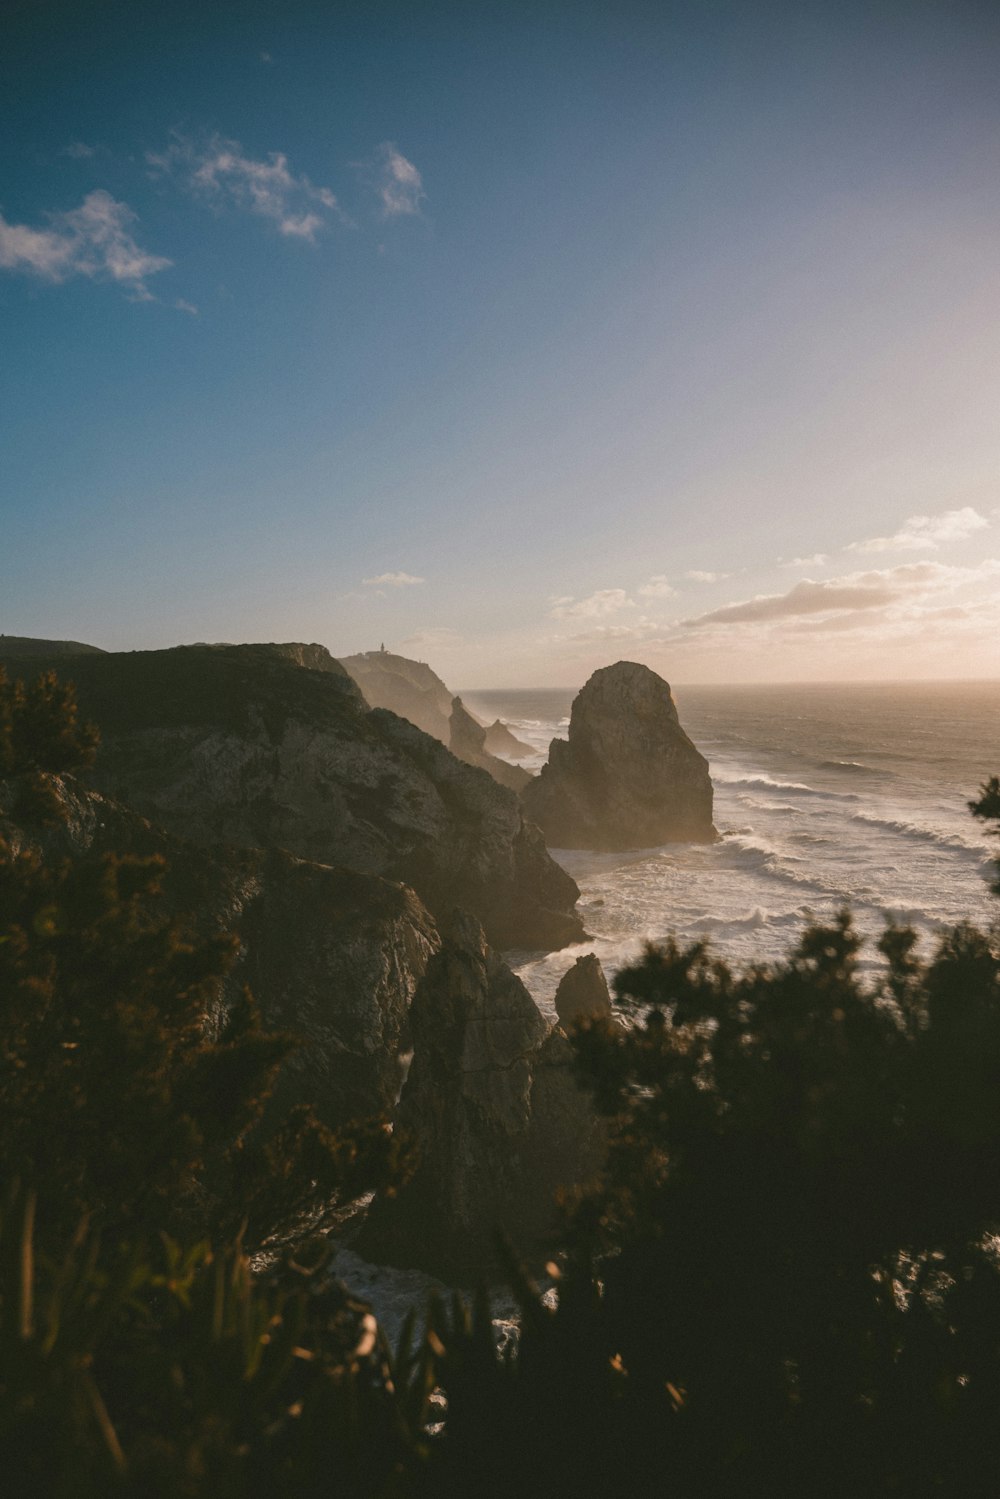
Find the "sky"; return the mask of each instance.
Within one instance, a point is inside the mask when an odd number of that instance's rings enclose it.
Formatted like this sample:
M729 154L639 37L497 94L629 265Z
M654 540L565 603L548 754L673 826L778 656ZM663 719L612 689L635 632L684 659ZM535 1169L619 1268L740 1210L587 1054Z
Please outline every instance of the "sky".
M456 688L573 685L615 659L641 660L676 683L1000 676L1000 6L981 3L488 3L62 3L8 0L0 56L0 630L126 650L200 641L317 640L337 655L385 646L429 662Z

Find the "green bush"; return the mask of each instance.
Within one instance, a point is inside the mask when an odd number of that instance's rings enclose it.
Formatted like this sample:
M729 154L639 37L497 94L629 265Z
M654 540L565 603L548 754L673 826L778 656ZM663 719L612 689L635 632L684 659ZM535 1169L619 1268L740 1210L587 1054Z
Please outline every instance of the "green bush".
M551 1312L523 1285L524 1329L516 1357L501 1363L474 1357L474 1341L459 1321L442 1331L441 1376L451 1410L430 1493L574 1495L993 1495L1000 1489L1000 952L997 937L962 925L944 936L930 962L917 957L913 932L890 926L879 942L884 974L864 979L858 968L859 941L846 911L831 926L809 928L787 960L736 974L703 945L654 947L615 980L618 997L635 1011L631 1029L594 1022L574 1034L579 1067L611 1127L610 1151L604 1181L567 1209L559 1306ZM991 781L972 810L990 820L1000 815L1000 783Z
M316 1203L390 1184L398 1169L398 1151L384 1121L373 1120L334 1135L302 1108L265 1133L259 1128L263 1106L292 1042L260 1030L249 994L225 1013L220 1002L235 943L225 933L198 942L161 910L162 859L50 857L44 830L67 806L55 773L87 763L95 738L77 725L72 692L46 677L32 690L0 680L0 797L13 843L0 839L0 1150L8 1172L0 1225L0 1459L6 1493L96 1499L119 1492L131 1496L305 1496L332 1492L389 1499L421 1456L429 1358L419 1354L394 1381L372 1319L329 1275L324 1249L304 1243L252 1274L247 1249L293 1233Z
M258 1128L263 1103L289 1042L260 1032L248 996L221 1029L208 1025L232 952L226 937L195 943L159 910L157 861L51 862L31 842L0 846L0 1149L16 1174L0 1214L0 1460L9 1492L73 1499L345 1495L357 1499L575 1499L658 1496L993 1496L1000 1488L1000 950L997 934L957 926L925 961L910 930L889 926L879 944L885 969L865 977L850 915L807 930L786 960L737 973L700 944L653 947L615 982L632 1024L585 1023L573 1035L578 1067L610 1129L605 1176L566 1208L553 1254L559 1303L549 1308L513 1259L508 1266L523 1312L517 1348L496 1352L488 1299L430 1306L427 1333L412 1347L412 1322L393 1361L366 1313L329 1277L322 1247L305 1243L252 1274L247 1248L300 1221L313 1198L392 1179L394 1144L380 1121L336 1137L302 1114L265 1139ZM59 814L51 773L87 759L94 743L76 724L71 694L50 681L31 693L0 681L0 764L21 823ZM971 810L1000 824L1000 780L991 780ZM444 1429L429 1427L435 1384L448 1402Z

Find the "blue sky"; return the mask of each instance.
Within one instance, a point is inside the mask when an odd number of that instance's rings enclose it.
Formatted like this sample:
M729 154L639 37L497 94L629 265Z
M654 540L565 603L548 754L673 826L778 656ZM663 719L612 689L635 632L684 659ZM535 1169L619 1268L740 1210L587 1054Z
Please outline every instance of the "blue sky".
M640 658L675 681L1000 675L1000 90L1000 16L994 6L966 4L410 5L51 5L16 6L0 67L0 328L0 629L129 649L197 640L317 639L339 654L385 644L431 661L455 686L575 684L610 659Z

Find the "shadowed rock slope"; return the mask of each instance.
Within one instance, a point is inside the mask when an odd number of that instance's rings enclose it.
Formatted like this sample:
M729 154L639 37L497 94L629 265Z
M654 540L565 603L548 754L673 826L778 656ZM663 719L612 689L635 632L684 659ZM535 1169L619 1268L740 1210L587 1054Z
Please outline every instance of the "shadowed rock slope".
M307 1103L332 1128L392 1108L401 1084L400 1053L410 1047L408 1012L416 985L440 941L433 921L412 891L374 876L308 863L277 850L203 848L157 829L134 812L82 787L73 777L47 777L65 821L45 827L19 812L16 782L0 780L0 836L14 854L35 846L49 859L94 862L106 854L162 857L166 862L163 884L166 911L192 924L193 934L206 939L225 931L239 937L238 958L225 983L224 1007L248 984L265 1026L292 1034L301 1043L284 1064L270 1109L280 1119L295 1104Z
M432 912L448 914L457 903L477 914L494 945L552 948L582 939L583 927L574 909L578 887L547 853L540 832L523 817L517 798L482 771L465 765L422 731L385 710L369 710L351 677L321 646L180 647L173 650L75 657L72 668L82 714L100 728L102 746L89 780L99 790L176 835L207 846L222 844L285 849L300 858L380 876L412 887ZM19 668L26 672L64 664L36 657Z
M486 945L477 922L457 912L448 934L417 989L411 1009L414 1056L395 1121L418 1143L419 1163L413 1179L393 1196L375 1200L358 1247L375 1260L419 1267L444 1278L467 1282L498 1269L494 1233L501 1227L519 1252L530 1259L545 1256L547 1239L555 1224L555 1192L592 1178L602 1166L606 1137L591 1100L574 1079L572 1050L561 1027L550 1030L523 984Z
M620 662L594 673L574 700L567 740L552 740L548 763L521 795L527 815L540 826L549 845L555 847L613 850L653 846L670 841L710 842L717 836L712 822L712 786L707 762L681 728L669 685L652 670L638 663Z

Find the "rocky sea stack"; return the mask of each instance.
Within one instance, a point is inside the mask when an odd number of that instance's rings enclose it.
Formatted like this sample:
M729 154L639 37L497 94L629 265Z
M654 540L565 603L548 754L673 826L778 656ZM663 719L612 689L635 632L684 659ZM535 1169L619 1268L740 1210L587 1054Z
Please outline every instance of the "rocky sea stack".
M681 727L669 684L642 664L622 661L594 673L573 701L568 740L552 740L548 763L521 795L527 816L541 828L549 846L613 851L677 841L710 842L717 836L712 820L713 793L708 764Z

